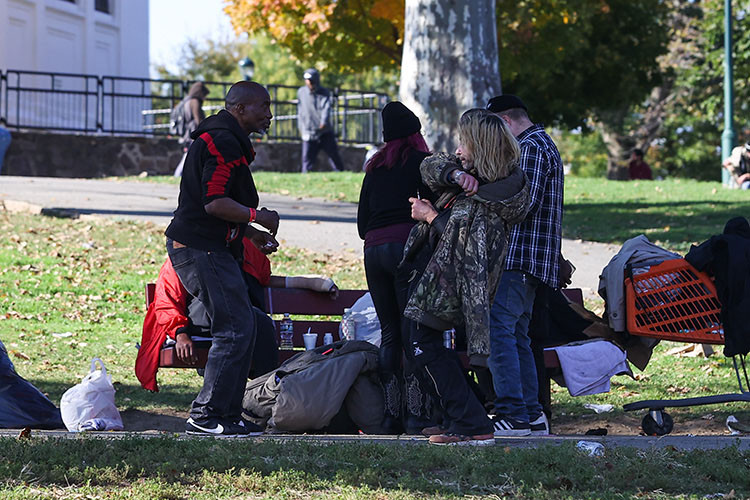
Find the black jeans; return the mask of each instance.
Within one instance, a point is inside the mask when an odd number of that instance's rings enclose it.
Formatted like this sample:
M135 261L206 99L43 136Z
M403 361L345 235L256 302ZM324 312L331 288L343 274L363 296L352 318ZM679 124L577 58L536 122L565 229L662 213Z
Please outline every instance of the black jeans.
M406 303L409 282L399 278L397 267L402 257L404 244L399 242L391 242L367 248L364 253L365 268L369 290L381 325L382 338L379 353L379 375L384 389L386 416L399 420L407 433L419 433L422 428L433 425L432 410L425 385L411 355L411 346L408 333L409 323L403 318L402 313Z
M258 307L252 307L254 313L257 325L257 332L250 370L249 378L255 378L265 374L279 367L279 355L278 346L276 340L276 330L272 319Z
M240 266L229 252L208 252L186 247L174 248L172 239L167 239L166 247L172 264L181 282L190 295L199 299L205 306L210 319L212 341L205 369L203 387L192 403L190 414L193 419L216 418L238 421L240 417L242 400L255 344L257 322L249 301Z
M379 356L380 370L384 372L396 373L400 370L403 353L410 350L408 337L401 334L401 312L405 304L407 290L397 285L396 278L396 272L403 253L404 243L391 242L364 249L364 260L367 283L381 327L382 337Z
M467 382L460 360L455 351L444 347L442 332L428 327L426 325L411 321L410 335L415 363L424 373L428 388L432 394L440 403L445 415L444 425L448 432L466 435L489 434L493 432L493 427L483 406Z
M332 170L343 170L344 168L338 149L335 137L333 132L328 132L321 135L318 140L302 141L302 173L312 171L318 154L321 148L325 151L329 158L329 164Z

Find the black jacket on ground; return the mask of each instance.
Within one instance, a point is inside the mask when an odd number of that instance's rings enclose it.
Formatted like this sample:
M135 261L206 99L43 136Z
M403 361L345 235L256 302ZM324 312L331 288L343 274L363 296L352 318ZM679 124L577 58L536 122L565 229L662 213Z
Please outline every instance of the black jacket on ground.
M412 150L404 164L400 162L389 169L384 165L374 169L365 175L360 194L357 218L357 225L360 238L364 239L367 232L371 230L402 223L416 223L411 217L411 205L408 200L409 197L417 197L417 191L422 198L429 199L434 202L434 195L422 182L420 171L421 162L430 154Z
M205 119L191 135L194 141L188 152L184 166L177 209L171 222L165 232L166 236L187 246L205 251L228 251L230 246L241 253L243 236L247 225L229 222L210 215L204 209L205 205L216 199L227 197L251 208L257 208L259 199L249 166L255 156L251 142L234 117L227 110L221 110L218 114Z
M714 236L697 247L693 246L685 258L691 264L699 270L706 271L714 276L718 297L722 307L721 316L725 338L724 356L750 353L750 322L747 315L750 310L750 225L745 217L735 217L726 223L723 234Z

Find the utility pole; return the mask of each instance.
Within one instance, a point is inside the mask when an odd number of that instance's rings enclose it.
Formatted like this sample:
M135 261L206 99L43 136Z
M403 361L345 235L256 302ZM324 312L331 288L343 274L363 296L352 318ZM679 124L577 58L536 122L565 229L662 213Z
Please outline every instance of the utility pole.
M724 43L724 49L725 53L724 62L724 130L722 134L722 163L730 155L733 148L735 146L736 136L734 128L733 111L733 68L732 45L732 13L731 0L725 0L725 17L724 24L725 28ZM734 182L726 168L722 168L722 184L729 187Z

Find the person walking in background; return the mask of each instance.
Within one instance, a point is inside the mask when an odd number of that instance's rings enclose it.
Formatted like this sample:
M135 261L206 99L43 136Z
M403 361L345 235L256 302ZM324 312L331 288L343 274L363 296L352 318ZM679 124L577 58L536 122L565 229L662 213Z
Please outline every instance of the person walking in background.
M297 93L298 99L298 127L302 140L302 162L301 171L305 173L312 170L319 151L323 149L328 156L331 170L336 171L344 169L339 153L333 128L330 123L330 117L333 105L333 97L328 89L320 85L320 74L315 68L309 68L302 74L306 84L299 88Z
M181 177L187 153L193 141L191 135L205 118L205 114L202 108L204 100L209 95L209 90L204 83L199 81L194 83L190 88L187 96L175 107L174 120L177 133L181 135L179 141L183 146L183 155L174 172L174 177Z
M398 273L409 281L409 294L404 316L410 319L410 340L415 363L422 372L434 398L440 402L444 415L442 432L430 436L430 444L494 445L493 426L484 407L470 387L456 353L443 345L443 330L464 324L467 338L467 353L472 364L486 364L490 351L489 326L492 301L502 270L500 265L507 249L507 227L523 220L528 209L529 186L525 174L518 167L518 144L503 120L485 110L473 109L464 113L459 121L459 156L438 153L424 160L420 168L423 180L439 196L434 206L427 200L411 197L412 217L420 222L410 233Z
M6 129L0 125L0 173L2 172L2 168L3 162L6 152L10 145L11 141L11 136L10 132Z
M747 144L733 148L732 152L723 163L723 167L727 169L738 187L744 190L750 189L750 142L745 143Z
M202 389L193 401L186 427L187 433L238 437L261 432L260 428L241 419L241 405L256 338L257 326L240 265L244 249L243 238L246 234L258 247L273 249L279 246L274 237L278 229L279 217L277 212L258 207L259 197L249 166L256 155L247 134L267 130L271 122L270 96L264 87L255 82L244 81L233 84L225 97L225 108L201 123L191 136L194 141L189 149L181 182L177 208L171 222L165 231L167 252L172 265L186 291L203 304L210 318L211 344L205 369ZM256 223L270 232L255 229L250 223Z
M629 166L629 180L653 180L652 172L650 166L643 160L644 154L641 149L636 148L632 151Z
M384 391L386 413L382 428L389 434L399 434L404 427L408 433L418 433L430 424L424 402L427 397L420 388L415 374L409 346L408 332L404 335L401 328L401 320L406 298L406 288L396 286L397 267L402 257L404 245L415 222L411 217L409 198L421 197L435 202L433 194L422 182L419 168L421 163L430 153L421 131L421 122L402 102L388 102L382 111L383 139L385 143L367 162L359 199L357 222L359 235L364 241L364 260L367 282L381 326L382 338L379 354L380 376ZM405 351L406 365L400 369ZM407 408L406 401L417 403Z
M560 288L559 259L561 253L562 213L564 175L562 162L557 147L541 125L530 121L525 104L515 95L502 95L491 98L486 108L498 115L506 122L518 141L520 149L520 165L529 180L529 211L524 221L510 229L510 238L502 275L492 308L490 331L491 353L488 363L496 396L494 422L495 436L519 436L549 433L549 425L538 398L538 380L528 332L537 286L541 282L553 288Z

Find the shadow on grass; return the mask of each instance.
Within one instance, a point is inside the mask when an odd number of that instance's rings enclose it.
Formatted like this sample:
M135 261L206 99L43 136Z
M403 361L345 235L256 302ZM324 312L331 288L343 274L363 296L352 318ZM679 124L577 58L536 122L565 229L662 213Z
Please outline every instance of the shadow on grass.
M700 243L714 235L722 232L726 222L733 217L747 215L750 204L750 197L747 202L737 203L711 200L655 203L628 202L622 203L567 202L564 208L564 237L608 243L621 243L640 234L644 234L652 241L670 242L672 247L687 248L690 243Z

